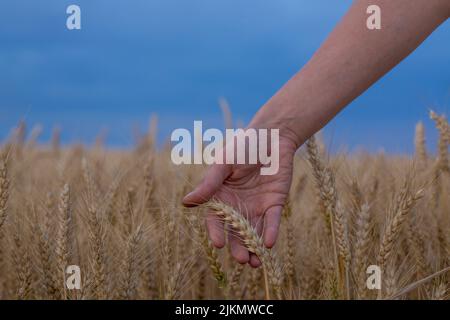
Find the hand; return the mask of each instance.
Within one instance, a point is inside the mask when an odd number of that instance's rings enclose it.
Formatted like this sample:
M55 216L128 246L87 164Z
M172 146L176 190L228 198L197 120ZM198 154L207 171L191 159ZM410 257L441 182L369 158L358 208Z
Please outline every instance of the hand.
M202 182L190 193L183 200L183 204L187 206L195 206L206 202L213 197L226 203L239 210L249 221L263 238L265 246L269 248L273 247L276 241L283 207L287 198L292 180L293 160L297 145L294 141L286 136L282 136L280 131L279 150L280 160L278 173L274 175L260 175L261 165L246 165L214 164L208 169ZM241 264L248 263L253 267L259 267L261 263L257 256L249 252L236 235L229 231L228 238L232 256ZM209 236L214 246L221 249L225 245L224 223L213 213L208 213L206 223Z

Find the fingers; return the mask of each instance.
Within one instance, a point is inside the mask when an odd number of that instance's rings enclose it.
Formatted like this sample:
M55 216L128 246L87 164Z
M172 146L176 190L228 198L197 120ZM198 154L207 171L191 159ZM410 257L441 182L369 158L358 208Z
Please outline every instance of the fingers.
M260 259L255 254L251 253L250 255L250 259L249 263L251 267L256 268L260 267L262 264Z
M261 263L258 257L254 254L249 252L248 250L242 242L242 241L231 229L228 235L230 250L232 256L238 263L243 264L248 263L255 268L259 267ZM225 246L225 242L224 225L223 221L219 218L213 213L209 213L207 216L206 221L208 231L210 239L214 246L220 249ZM262 230L262 226L260 229Z
M185 196L183 200L183 204L188 207L196 206L210 200L222 185L224 181L231 173L231 166L227 165L212 165L208 170L203 180L192 192Z
M268 248L272 248L275 244L278 234L280 223L282 210L282 206L273 206L268 209L265 214L264 219L264 245Z
M231 231L228 236L231 254L235 260L236 259L240 264L244 264L249 262L249 253L247 249L242 243L238 236L236 235Z
M225 244L224 225L223 222L216 214L212 213L208 213L207 217L206 218L206 224L209 236L213 245L217 248L222 248L226 245Z
M274 206L267 210L264 216L264 225L259 218L250 219L253 226L260 235L264 232L264 245L268 248L272 248L276 242L281 218L282 206ZM248 251L248 250L237 235L231 230L228 235L231 254L236 261L242 264L249 263L252 267L257 268L261 266L261 260L254 254ZM209 235L213 245L219 248L223 248L225 244L224 225L222 220L212 213L209 213L207 217L207 226Z

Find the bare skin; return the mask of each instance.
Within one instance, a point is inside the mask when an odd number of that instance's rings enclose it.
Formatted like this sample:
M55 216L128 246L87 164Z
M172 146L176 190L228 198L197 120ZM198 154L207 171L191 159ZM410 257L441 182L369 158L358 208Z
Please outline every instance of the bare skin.
M278 234L282 208L287 198L291 183L293 168L293 158L296 151L307 139L324 126L340 111L411 53L440 25L450 16L450 0L361 0L355 2L348 12L307 64L274 95L257 113L248 128L280 128L280 168L278 174L271 176L260 176L259 166L213 165L208 169L202 182L182 200L186 206L194 206L205 202L214 197L240 209L245 208L245 214L264 239L265 246L270 248L275 244ZM245 248L237 237L230 235L228 241L233 257L240 263L248 263L255 268L261 264L259 259ZM207 228L212 242L217 248L221 248L226 244L224 225L210 213L207 218ZM368 5L377 5L382 9L382 30L370 30L366 28L367 10Z

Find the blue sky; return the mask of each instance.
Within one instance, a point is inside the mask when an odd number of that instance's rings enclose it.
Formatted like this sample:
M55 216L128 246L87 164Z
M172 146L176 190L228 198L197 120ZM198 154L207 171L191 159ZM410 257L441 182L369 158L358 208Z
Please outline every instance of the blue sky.
M107 143L112 146L130 146L133 142L133 128L140 127L144 130L152 113L159 114L160 141L174 129L181 127L191 128L194 120L204 120L207 127L220 127L222 123L218 97L224 97L229 101L235 118L248 121L257 109L287 80L307 62L352 3L348 0L333 1L327 0L188 0L70 0L3 0L0 6L0 139L4 139L19 119L25 119L29 126L38 123L44 126L43 141L49 138L52 126L57 125L62 128L64 142L92 142L101 130L108 131ZM433 108L440 112L448 112L450 100L450 24L448 20L412 55L359 98L326 127L325 136L336 150L346 145L351 151L363 146L373 152L382 149L394 153L411 152L414 126L418 120L424 120L431 149L437 134L426 117L428 109ZM66 30L66 9L69 4L80 5L82 12L82 31Z

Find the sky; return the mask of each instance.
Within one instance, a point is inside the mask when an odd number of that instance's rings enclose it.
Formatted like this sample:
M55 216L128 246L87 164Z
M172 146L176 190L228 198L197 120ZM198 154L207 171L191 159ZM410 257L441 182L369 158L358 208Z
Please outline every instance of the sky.
M106 144L116 147L127 147L133 145L135 129L146 130L151 114L158 114L158 140L167 139L175 128L193 128L193 120L203 120L206 127L222 127L223 123L218 101L223 96L230 104L234 119L245 122L296 72L305 64L350 6L352 1L308 0L92 0L2 0L0 6L0 140L6 139L11 129L22 119L31 127L39 123L44 128L41 141L49 140L53 126L61 127L63 143L81 142L92 143L100 132L107 132ZM324 136L331 149L383 151L394 153L412 153L414 128L417 121L424 120L430 149L435 147L436 132L427 116L429 108L448 113L450 100L450 22L446 21L410 56L349 106L324 129ZM66 8L72 4L80 5L82 29L69 31L66 27Z

